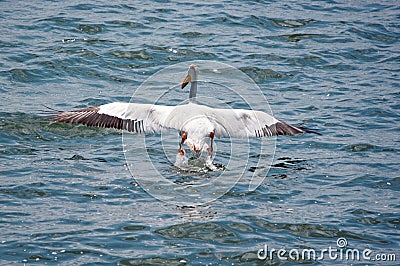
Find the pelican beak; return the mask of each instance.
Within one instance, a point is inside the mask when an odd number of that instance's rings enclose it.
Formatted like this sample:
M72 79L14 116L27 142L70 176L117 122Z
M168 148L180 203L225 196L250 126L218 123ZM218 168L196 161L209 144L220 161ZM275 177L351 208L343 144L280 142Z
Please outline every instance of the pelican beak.
M190 81L191 83L191 76L189 75L187 75L183 81L181 87L182 90Z

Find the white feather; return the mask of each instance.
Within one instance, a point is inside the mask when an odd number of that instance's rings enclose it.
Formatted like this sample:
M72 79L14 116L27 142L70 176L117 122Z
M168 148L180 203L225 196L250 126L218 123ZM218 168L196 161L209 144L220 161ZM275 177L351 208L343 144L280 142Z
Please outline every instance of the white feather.
M279 121L265 112L240 109L219 109L193 103L176 106L166 106L147 104L115 102L99 106L98 114L104 114L123 119L138 120L142 120L144 124L144 131L147 133L159 133L164 129L173 128L177 130L188 132L193 132L201 130L200 126L205 123L188 123L193 120L206 119L208 123L213 125L212 131L219 137L233 137L237 138L256 137L256 131L261 129L265 126L270 126L279 122ZM209 133L210 129L208 126L204 133ZM189 124L192 128L188 128Z

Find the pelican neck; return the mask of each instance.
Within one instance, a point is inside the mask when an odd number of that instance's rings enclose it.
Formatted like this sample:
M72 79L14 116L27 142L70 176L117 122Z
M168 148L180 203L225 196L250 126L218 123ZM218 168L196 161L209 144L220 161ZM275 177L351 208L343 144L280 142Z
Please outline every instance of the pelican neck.
M189 101L191 102L195 101L196 96L197 92L197 79L196 81L192 81L191 84L191 86L189 96Z

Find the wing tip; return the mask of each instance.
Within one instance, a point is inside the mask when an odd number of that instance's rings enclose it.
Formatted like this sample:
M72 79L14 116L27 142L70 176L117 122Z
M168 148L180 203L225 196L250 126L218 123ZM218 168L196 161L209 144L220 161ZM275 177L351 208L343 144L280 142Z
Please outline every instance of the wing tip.
M98 106L72 111L58 112L54 116L49 118L50 121L57 122L75 124L81 124L89 127L110 128L126 131L133 133L142 134L146 135L146 131L145 124L143 120L131 119L125 119L114 116L109 114L99 113L100 107Z
M314 130L311 130L304 127L298 126L293 126L284 122L281 122L281 121L273 125L274 126L274 130L277 136L280 135L299 135L303 134L308 133L319 135L323 135L322 134Z
M90 107L88 108L71 111L63 111L53 110L56 111L56 112L53 117L50 117L49 120L56 122L70 123L75 124L87 124L83 123L90 115L97 114L100 109L99 106L93 106L95 107Z
M321 136L322 136L322 134L315 130L309 129L305 127L299 126L301 127L296 127L303 131L303 135L305 133L311 134L315 134Z

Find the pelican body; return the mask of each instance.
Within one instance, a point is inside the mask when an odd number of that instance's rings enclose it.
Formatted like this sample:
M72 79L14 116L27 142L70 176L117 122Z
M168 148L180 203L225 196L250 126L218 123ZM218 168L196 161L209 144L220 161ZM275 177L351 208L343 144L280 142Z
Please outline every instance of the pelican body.
M116 102L79 110L60 112L52 119L53 121L117 129L139 134L157 134L166 129L174 129L178 130L180 138L177 156L185 156L184 143L197 157L205 153L209 163L212 156L214 138L229 137L234 138L267 137L282 135L296 135L306 133L317 133L293 126L281 121L262 111L239 109L225 109L213 108L196 103L198 76L198 66L190 65L187 73L181 85L182 90L190 82L189 103L177 106Z

